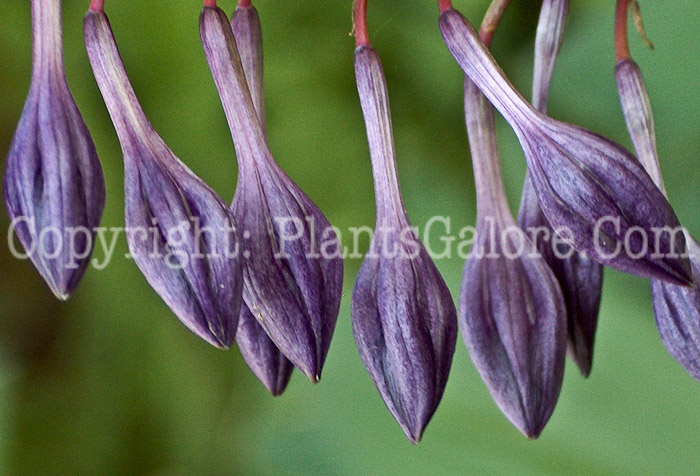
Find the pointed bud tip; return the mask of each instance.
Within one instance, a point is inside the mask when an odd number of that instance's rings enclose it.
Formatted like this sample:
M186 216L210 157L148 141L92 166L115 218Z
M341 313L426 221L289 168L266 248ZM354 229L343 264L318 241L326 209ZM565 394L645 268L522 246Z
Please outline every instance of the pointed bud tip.
M579 358L577 358L574 360L580 372L581 376L585 379L589 378L592 368L591 362L588 360L583 360Z
M63 302L67 302L72 296L71 294L67 292L63 293L64 292L58 292L54 290L52 290L52 291L54 295L59 301Z
M689 260L686 258L682 259L674 260L672 266L669 266L668 273L668 277L667 281L674 282L681 286L691 288L694 286L694 280Z

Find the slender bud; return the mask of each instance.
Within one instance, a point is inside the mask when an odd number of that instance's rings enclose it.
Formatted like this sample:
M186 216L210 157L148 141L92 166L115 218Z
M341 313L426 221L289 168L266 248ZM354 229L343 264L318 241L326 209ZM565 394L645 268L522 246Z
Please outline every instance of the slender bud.
M388 99L383 71L378 55L371 46L359 46L355 52L355 69L358 90L366 125L373 170L377 211L375 233L354 287L352 302L353 331L362 360L386 405L411 442L417 442L440 402L451 366L457 331L456 312L448 288L419 240L407 217L399 188Z
M88 265L94 242L95 228L99 226L105 203L105 185L102 171L94 144L67 84L64 67L61 25L61 4L59 0L32 0L33 60L32 82L25 106L8 154L4 186L5 201L12 225L27 253L40 274L58 299L66 300L75 289Z
M245 304L241 306L241 310L236 337L237 344L246 363L256 376L266 387L273 396L278 396L285 390L294 368L291 362L280 352Z
M541 209L528 171L524 183L518 220L520 226L531 238L555 275L560 285L567 309L569 355L575 361L585 378L590 374L593 356L593 349L601 297L603 270L601 265L588 257L575 251L568 245L558 238ZM562 43L569 7L569 0L545 0L542 5L536 36L532 104L541 113L546 114L548 96L555 63Z
M264 133L266 129L263 74L263 43L262 30L258 13L254 6L242 6L238 5L232 17L231 25L237 47L255 110Z
M235 216L245 231L244 247L247 260L244 269L244 299L248 308L282 353L313 381L318 381L331 342L340 304L343 268L339 241L327 219L318 208L281 169L272 157L256 112L231 27L223 11L215 7L205 7L200 17L200 33L203 46L232 134L239 164L238 185L232 206Z
M672 208L634 156L616 143L581 128L554 120L536 111L511 85L468 21L454 9L448 9L440 15L440 27L448 48L464 71L512 126L523 148L533 185L541 207L550 224L562 235L565 229L567 241L577 251L582 252L601 263L629 273L666 280L678 284L692 283L688 260L682 257L685 252L685 241L682 234L658 233L666 228L674 229L680 226Z
M474 363L500 409L519 430L530 439L538 437L552 414L561 389L566 351L566 308L557 279L533 244L516 224L510 212L500 173L493 108L470 79L465 79L465 111L477 192L477 239L466 261L460 299L460 322L465 342Z
M565 28L568 16L570 0L543 0L537 27L535 47L535 53L533 77L533 98L532 103L533 107L542 113L546 113L551 80L555 64L563 41Z
M127 76L107 16L102 12L89 10L84 21L85 42L94 74L118 135L124 156L127 239L131 255L149 283L184 324L193 332L214 346L225 348L231 345L235 337L240 309L242 284L238 234L230 210L220 197L176 157L152 127L138 101Z
M664 344L673 357L696 379L700 381L700 245L684 230L695 285L691 287L679 286L657 280L651 280L652 295L656 324ZM628 130L638 156L641 162L661 190L665 192L659 164L654 123L648 92L639 67L632 59L626 58L617 63L616 76L620 99Z
M284 391L292 373L293 365L277 348L245 304L242 304L236 340L245 361L254 373L268 389L273 396L278 396ZM264 104L262 31L258 14L253 6L239 6L236 9L231 21L231 25L247 82L261 127L265 132L265 113Z

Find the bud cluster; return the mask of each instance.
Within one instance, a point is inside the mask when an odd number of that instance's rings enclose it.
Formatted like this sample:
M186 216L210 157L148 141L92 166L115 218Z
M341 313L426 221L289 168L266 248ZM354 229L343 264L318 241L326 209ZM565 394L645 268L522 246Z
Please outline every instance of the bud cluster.
M499 409L528 438L538 438L553 413L562 387L567 351L585 378L591 373L604 266L650 279L656 322L664 345L689 373L700 381L700 246L682 226L667 198L660 170L650 100L639 66L630 58L627 42L628 0L617 0L615 73L624 116L637 156L603 136L548 116L547 104L554 67L564 36L570 0L543 0L536 35L532 103L514 88L488 48L509 0L494 0L479 31L446 0L439 0L439 28L447 48L464 73L464 111L476 192L477 219L472 247L465 261L458 308L429 251L409 219L400 188L387 86L378 52L371 46L367 26L367 0L354 0L354 72L365 124L374 184L377 222L352 291L352 330L361 359L386 406L410 441L417 444L440 403L447 383L460 326L469 355ZM199 20L200 40L234 143L239 178L231 203L223 198L174 154L152 125L132 88L102 0L92 0L84 21L84 39L92 70L121 146L124 166L125 220L130 255L149 284L184 325L207 343L224 350L236 343L245 362L273 396L283 393L295 367L315 383L320 379L333 336L341 302L345 253L337 231L319 208L287 174L273 156L268 144L263 83L263 40L260 16L249 0L241 0L230 20L213 0L205 0ZM63 64L60 0L32 0L33 72L29 94L7 157L3 194L14 232L49 288L61 300L69 299L88 266L105 204L105 184L96 148L68 87ZM517 220L511 212L502 180L494 111L498 111L514 131L523 150L527 167Z

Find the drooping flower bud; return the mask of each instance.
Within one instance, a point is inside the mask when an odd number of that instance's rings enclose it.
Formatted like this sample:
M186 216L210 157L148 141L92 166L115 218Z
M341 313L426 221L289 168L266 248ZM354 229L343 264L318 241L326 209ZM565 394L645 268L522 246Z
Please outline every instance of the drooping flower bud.
M695 285L691 287L680 286L657 280L650 281L656 323L663 342L670 353L695 379L700 380L700 245L684 230ZM659 164L654 123L648 92L639 67L632 59L626 58L617 63L616 76L620 99L628 130L639 159L660 189L665 192Z
M292 373L293 365L278 349L244 303L241 308L236 340L245 361L254 373L275 397L284 391ZM263 76L262 30L256 9L252 6L238 6L231 20L231 25L245 75L261 127L265 132L265 118Z
M582 252L601 263L629 273L666 280L678 284L689 284L692 280L687 259L682 257L685 252L685 241L682 234L668 232L680 226L672 208L636 159L618 144L581 128L554 120L536 111L510 84L467 20L459 12L448 8L440 15L440 28L448 48L463 70L512 126L523 148L533 184L543 212L554 229L577 251Z
M700 381L700 290L696 284L692 287L674 285L653 279L651 283L652 297L656 324L663 342L669 352L695 379ZM697 284L700 279L700 246L690 235L686 234L689 256L694 279Z
M94 74L118 135L124 156L127 240L132 256L149 283L184 324L193 332L214 346L225 348L231 345L235 337L240 309L242 287L239 239L230 210L220 197L176 157L152 127L138 101L125 71L107 16L102 11L88 11L84 21L85 42Z
M390 112L385 80L379 57L371 46L359 46L355 52L355 66L357 85L365 120L373 170L377 211L375 233L355 284L352 301L353 332L362 360L388 408L411 442L419 441L424 429L440 402L450 369L457 332L456 312L447 286L410 225L401 196L396 168Z
M550 86L555 64L562 44L569 10L570 0L543 0L536 32L534 68L533 73L533 96L532 103L533 107L542 113L546 113Z
M493 108L470 79L465 79L465 111L477 192L477 239L466 261L460 297L460 321L464 339L473 361L499 408L518 429L529 438L537 438L552 414L561 389L566 351L566 308L557 279L533 243L517 226L510 212L500 173Z
M291 362L280 352L245 304L242 304L236 337L236 342L245 361L249 367L257 377L266 387L273 396L278 396L285 390L294 368Z
M601 297L603 270L601 265L593 260L575 251L568 245L555 238L555 233L541 209L528 172L525 179L518 218L518 223L533 241L555 275L560 285L567 309L568 333L568 348L570 356L574 360L585 377L589 376L592 364L593 348ZM550 85L555 63L562 43L564 30L569 8L569 0L545 0L542 5L536 36L532 104L540 113L546 113Z
M232 207L238 221L244 230L244 247L247 260L244 267L244 300L249 309L280 351L313 381L319 380L335 327L342 291L342 262L340 244L329 222L319 209L279 167L270 153L260 122L257 117L231 27L223 11L215 7L205 7L200 18L200 33L203 46L232 134L239 164L238 184Z
M264 133L266 128L264 94L263 69L263 43L262 30L258 13L254 6L242 6L238 5L231 19L231 26L238 51L255 110L258 116L261 127Z
M8 154L4 186L4 196L13 227L34 265L58 299L66 300L77 286L88 265L94 242L95 228L99 226L105 203L105 184L101 167L93 141L74 100L65 77L62 42L60 0L32 0L33 60L32 81L28 97Z

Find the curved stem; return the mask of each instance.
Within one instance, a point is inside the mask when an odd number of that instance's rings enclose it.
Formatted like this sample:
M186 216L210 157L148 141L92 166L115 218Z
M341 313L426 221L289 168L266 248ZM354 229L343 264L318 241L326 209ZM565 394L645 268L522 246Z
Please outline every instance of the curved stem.
M628 9L630 0L617 0L615 23L615 46L617 62L630 58L630 53L628 39Z
M354 34L356 42L356 46L370 46L367 23L367 0L355 0L354 5L353 12Z
M479 30L479 35L483 43L489 48L494 34L501 20L506 9L510 2L510 0L493 0L486 13Z

